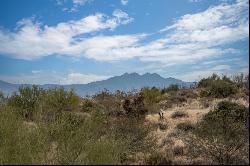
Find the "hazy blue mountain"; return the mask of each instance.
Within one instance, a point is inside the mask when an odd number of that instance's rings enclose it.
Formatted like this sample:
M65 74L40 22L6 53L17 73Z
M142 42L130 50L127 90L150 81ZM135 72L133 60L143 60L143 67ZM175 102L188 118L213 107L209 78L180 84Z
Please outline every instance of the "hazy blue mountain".
M4 94L8 95L17 90L19 86L18 84L13 84L5 82L0 80L0 92L1 90Z
M61 85L52 84L38 85L41 87L45 89L46 89L63 86L66 90L74 89L78 95L82 96L91 95L95 94L105 89L110 90L108 91L114 92L117 90L119 90L127 92L136 89L138 90L144 87L153 87L153 86L161 88L167 87L172 84L176 84L183 87L189 87L194 83L190 82L184 82L184 81L173 78L164 78L154 72L153 74L147 73L143 75L140 75L136 73L130 73L132 74L125 73L124 75L112 77L106 80L93 82L92 83L84 84ZM6 94L10 94L17 90L20 85L16 84L12 84L2 81L0 81L0 91L2 91ZM30 86L32 85L26 84L23 86Z

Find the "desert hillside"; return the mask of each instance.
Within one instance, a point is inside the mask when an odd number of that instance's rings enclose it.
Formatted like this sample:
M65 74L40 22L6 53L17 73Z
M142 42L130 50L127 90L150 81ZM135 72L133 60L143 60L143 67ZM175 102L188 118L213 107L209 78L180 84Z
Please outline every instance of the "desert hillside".
M181 164L249 164L249 77L241 75L231 78L214 75L210 77L201 79L194 88L180 88L175 84L163 89L153 88L143 88L139 91L126 92L119 91L112 93L105 91L87 98L82 98L76 95L74 91L66 91L62 88L57 88L45 90L36 86L19 88L19 92L7 97L1 95L0 105L0 164L146 164L155 165L164 164L168 165Z

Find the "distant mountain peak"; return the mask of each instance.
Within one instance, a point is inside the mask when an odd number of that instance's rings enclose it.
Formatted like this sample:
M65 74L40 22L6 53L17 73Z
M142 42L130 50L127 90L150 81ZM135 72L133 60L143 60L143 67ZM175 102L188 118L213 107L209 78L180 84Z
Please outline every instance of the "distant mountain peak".
M189 87L189 86L194 83L188 82L184 82L180 80L171 77L167 78L161 77L159 74L155 73L146 73L141 75L135 72L131 73L124 73L123 75L119 76L112 77L106 80L98 81L86 84L59 85L53 84L39 85L41 88L48 89L61 86L65 88L67 90L74 89L79 96L93 95L105 89L109 90L110 92L114 92L117 90L119 90L127 92L135 89L139 90L144 87L155 87L162 88L167 87L172 84L176 84L182 86ZM18 90L18 87L22 84L11 84L0 80L0 91L2 91L6 94L10 94L13 92ZM31 86L28 84L24 86Z
M126 73L128 72L124 73L124 74L120 76L141 76L139 74L135 72L131 73Z
M143 76L148 76L161 77L159 74L155 73L148 73L148 72L142 75Z
M135 72L129 73L125 72L127 73L125 73L122 75L120 76L131 76L142 77L140 76L144 77L146 76L149 77L154 76L161 77L159 74L155 73L151 73L147 72L147 73L141 75Z

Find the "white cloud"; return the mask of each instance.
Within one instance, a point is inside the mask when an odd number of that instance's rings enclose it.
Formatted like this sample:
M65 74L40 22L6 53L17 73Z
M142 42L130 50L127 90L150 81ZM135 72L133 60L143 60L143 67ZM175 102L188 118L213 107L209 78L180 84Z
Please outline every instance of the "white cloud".
M118 20L124 24L127 24L133 21L133 18L130 18L127 13L122 11L123 10L117 9L113 12L113 17L114 15L117 19L118 17Z
M69 75L61 81L61 84L84 84L96 81L104 80L110 77L110 76L97 75L93 74L89 74L75 73L69 73L71 74L67 74Z
M198 81L203 78L205 78L212 75L214 73L221 75L224 74L230 74L232 73L231 66L227 65L219 65L217 66L212 67L214 68L203 70L198 70L187 73L181 76L180 79L184 80L185 81Z
M189 0L189 2L193 3L200 2L202 1L200 0Z
M18 22L17 32L11 32L4 30L0 30L0 53L5 55L9 55L13 58L30 60L35 59L54 54L57 54L73 56L78 56L82 54L85 50L80 48L86 41L88 39L81 37L88 33L96 32L107 29L114 29L118 26L123 24L127 24L133 20L125 13L119 10L115 10L113 16L109 17L103 14L99 13L92 15L86 17L79 20L72 21L59 23L55 26L42 26L41 23L35 23L30 19L25 19Z
M81 6L83 6L88 3L90 3L94 0L56 0L56 4L60 6L63 6L65 3L70 2L71 2L72 6L70 7L63 7L62 10L64 11L71 12L75 12L79 10L77 9Z
M127 5L128 4L128 0L121 0L121 4L123 5Z
M225 3L211 7L202 12L184 15L172 25L166 27L160 31L164 36L143 44L142 40L148 36L148 34L111 35L107 36L94 34L91 33L109 29L114 30L117 26L130 23L133 19L128 16L128 14L118 9L114 11L112 16L110 17L100 13L86 17L80 20L59 23L55 26L43 26L30 20L24 20L20 22L16 32L12 32L0 30L0 53L16 58L31 60L55 54L64 55L80 58L84 57L100 61L115 61L136 58L144 62L157 63L166 66L177 64L182 64L193 63L232 53L238 55L240 51L226 46L228 44L249 38L249 20L248 16L249 12L248 1L242 0L232 4ZM88 37L84 36L87 34L93 34Z
M90 73L86 74L73 72L68 74L63 74L55 72L48 72L42 71L36 72L36 71L29 74L22 74L11 76L0 75L0 80L1 80L12 83L19 84L37 84L41 85L46 84L58 84L62 85L75 84L85 84L96 81L104 80L110 77L111 76L92 74Z
M215 66L214 68L211 68L216 71L219 70L230 70L232 68L228 65L217 65L219 66Z
M234 66L226 65L219 65L212 67L208 69L203 69L195 70L191 72L186 73L179 77L179 79L181 79L185 81L198 81L203 78L209 77L210 76L214 73L215 73L222 76L222 75L226 75L230 77L241 73L246 74L244 75L249 74L249 65L245 66L244 65L240 67L240 68L236 70L232 68Z

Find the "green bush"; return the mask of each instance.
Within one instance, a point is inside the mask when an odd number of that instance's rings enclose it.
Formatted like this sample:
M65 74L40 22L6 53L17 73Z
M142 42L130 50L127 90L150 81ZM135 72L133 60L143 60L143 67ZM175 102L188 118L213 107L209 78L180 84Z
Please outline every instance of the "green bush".
M56 88L47 90L45 95L43 98L43 103L48 105L52 108L57 112L68 111L72 111L78 108L78 107L80 103L80 99L73 90L67 91L60 87L61 88Z
M221 79L218 75L215 74L205 79L200 80L197 87L204 88L201 92L201 94L199 94L203 97L207 97L210 96L220 98L224 98L236 93L237 91L237 89L231 80L225 76L224 75Z
M48 142L43 131L39 125L32 124L32 122L24 123L21 116L15 112L10 109L12 108L5 108L1 107L0 110L0 164L16 165L31 164L43 164L43 158L46 153L48 149Z
M163 88L161 91L162 94L173 91L175 92L179 90L179 86L175 84L173 84L169 85L167 88Z
M52 160L54 164L120 164L123 156L123 153L127 151L127 143L118 139L114 139L107 129L104 123L105 117L99 112L92 111L90 118L79 116L71 112L63 112L54 122L47 125L48 137L50 138L51 142L55 143L55 150L56 152L51 160Z
M90 100L87 99L83 101L82 104L82 110L88 112L90 112L94 107L94 103Z
M150 105L151 104L158 103L160 101L161 97L161 91L157 88L153 87L151 88L143 88L141 92L143 97L144 97L145 102Z
M119 165L123 163L123 158L127 156L125 156L127 148L126 143L121 140L115 140L111 138L104 138L100 140L98 140L92 144L89 148L89 151L86 157L86 161L84 163L88 164L89 165Z
M80 98L75 94L73 90L69 91L66 91L62 88L57 88L46 90L41 89L37 86L33 85L32 87L21 87L19 88L19 92L11 96L8 100L8 105L12 107L23 116L26 120L30 120L32 121L34 120L36 115L39 114L45 116L50 116L50 115L64 111L72 111L78 108L80 102Z
M33 120L35 111L37 106L38 106L40 100L45 91L37 86L33 85L32 87L26 87L24 86L19 88L19 92L10 97L10 98L8 101L8 105L13 107L27 120Z
M104 124L105 117L97 112L92 112L91 117L87 118L78 115L71 112L62 112L55 120L50 123L46 123L24 122L20 115L11 110L1 108L0 113L0 164L77 164L121 164L124 157L124 153L128 152L128 146L127 142L120 138L114 138L109 132Z
M188 137L186 137L187 144L189 148L189 155L193 157L205 157L209 159L214 162L214 164L248 164L249 146L249 131L246 122L249 118L249 109L243 106L239 105L235 103L225 102L221 102L216 110L212 111L205 115L200 123L196 127L192 134Z
M124 142L127 142L129 150L130 153L141 152L147 152L151 150L154 146L154 139L155 138L151 137L150 133L152 129L150 125L145 125L143 120L139 120L134 118L129 118L119 117L121 118L116 118L110 122L113 125L109 124L108 125L112 135L117 139L122 138Z

